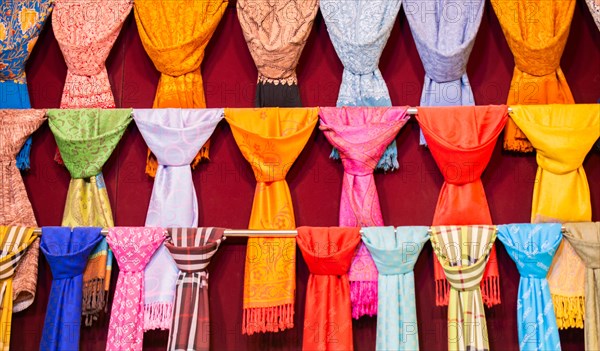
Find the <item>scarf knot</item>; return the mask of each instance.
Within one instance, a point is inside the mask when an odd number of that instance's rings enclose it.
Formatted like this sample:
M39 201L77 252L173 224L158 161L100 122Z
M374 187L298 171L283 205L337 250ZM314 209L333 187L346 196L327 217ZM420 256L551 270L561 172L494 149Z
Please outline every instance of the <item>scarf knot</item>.
M547 171L557 175L564 175L575 171L581 167L587 154L582 152L578 149L574 150L564 150L564 152L560 152L555 149L549 153L539 148L537 151L536 159L539 167Z
M513 52L515 61L515 66L521 71L531 75L540 77L549 75L556 72L559 68L561 58L569 31L568 30L541 45L548 45L539 47L530 44L524 45L521 43L512 43ZM514 45L519 45L519 50L514 50Z

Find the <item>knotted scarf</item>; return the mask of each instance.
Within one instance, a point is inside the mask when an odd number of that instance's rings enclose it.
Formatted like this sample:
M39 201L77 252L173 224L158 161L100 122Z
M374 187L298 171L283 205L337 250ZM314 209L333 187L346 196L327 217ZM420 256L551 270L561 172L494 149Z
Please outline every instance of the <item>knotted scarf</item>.
M327 26L328 32L337 53L344 66L342 81L336 106L391 106L391 100L387 86L378 67L380 57L389 37L401 4L400 0L377 1L369 0L357 0L353 1L339 0L320 0L320 9ZM378 162L377 169L392 170L399 168L395 138ZM332 157L337 159L337 153L335 148Z
M218 249L223 238L224 228L174 228L170 230L172 243L167 243L166 246L179 268L179 275L177 281L177 292L174 304L174 315L170 332L167 350L209 350L210 328L209 312L208 279L207 267L212 257Z
M575 6L575 0L546 0L542 1L520 0L490 0L500 23L509 46L514 56L515 66L510 88L507 104L511 106L519 104L531 105L536 104L574 104L574 99L560 65L561 58L569 33L570 26ZM532 152L533 148L526 136L513 122L508 120L504 135L504 149L513 151Z
M161 0L136 0L134 5L136 22L143 46L157 69L161 74L153 106L155 108L205 108L206 105L200 66L205 54L205 49L220 20L228 4L228 0L197 0L183 1ZM146 169L146 173L151 176L155 175L158 165L156 159L149 153ZM192 166L194 167L204 158L208 158L208 141L195 158Z
M562 238L561 225L557 223L551 224L519 224L503 225L498 227L498 237L504 245L508 253L516 265L520 275L517 304L517 313L519 344L521 351L528 350L561 350L559 334L551 296L546 277L555 253L558 248Z
M79 350L79 343L82 307L83 274L90 254L96 245L103 239L101 235L101 228L97 227L76 228L72 229L65 227L43 227L42 231L41 248L51 269L53 278L46 313L40 346L40 350L47 351Z
M531 222L545 222L590 221L592 217L590 193L586 175L582 164L586 156L600 135L600 107L596 104L581 105L513 106L511 116L516 125L522 130L537 151L536 159L538 166L533 194ZM583 328L584 308L584 279L585 266L568 242L563 240L556 254L548 276L548 280L554 304L558 327L562 329L572 327Z
M353 351L351 306L348 273L352 258L361 239L358 228L340 227L321 228L305 227L298 228L297 243L310 272L307 285L303 342L303 350L332 350Z
M271 1L237 0L237 14L249 49L258 70L258 80L255 101L255 107L302 107L295 69L312 27L318 8L318 0L277 0Z
M598 0L586 0L587 5L598 29L600 30L600 1Z
M449 351L458 350L468 350L477 351L490 350L488 339L485 315L480 286L489 254L496 237L496 228L492 226L441 226L432 228L431 241L434 251L442 266L451 287L448 308L448 347Z
M208 139L223 116L223 109L136 109L133 114L137 125L149 148L157 158L158 167L145 225L157 227L198 227L198 201L192 178L191 163L198 151ZM173 304L178 271L175 263L165 248L161 246L146 268L145 279L145 310L145 329L169 329L171 325Z
M225 115L237 144L244 157L251 165L257 182L248 229L296 229L292 198L285 178L287 173L309 139L318 120L318 112L316 108L264 108L260 109L225 109ZM245 271L242 333L250 335L257 332L277 332L293 327L293 322L295 291L295 238L249 238L247 247Z
M378 161L389 144L409 118L406 113L408 107L383 107L373 108L344 107L340 108L320 108L321 123L320 128L330 142L338 151L344 167L344 174L340 207L339 226L351 227L384 226L373 173ZM364 315L377 315L377 269L367 249L361 244L350 268L349 278L351 283L352 316L357 319Z
M508 117L506 105L498 106L438 107L419 107L417 118L432 154L444 178L444 183L440 192L433 220L433 225L460 225L493 224L481 178L483 172L489 162L498 137L504 126ZM489 263L482 279L482 295L484 303L489 307L500 303L499 276L495 247L491 248ZM438 261L434 256L434 269L436 284L436 305L443 306L448 304L450 284L446 281L443 270Z
M84 226L113 227L114 223L107 191L101 171L102 167L116 147L131 119L131 109L114 109L60 110L48 110L49 125L63 158L65 165L72 177L70 182L63 216L62 225L67 227ZM86 318L86 324L90 324L105 307L110 281L112 262L112 254L104 238L92 253L84 273L83 314Z
M161 228L149 228L120 227L110 228L106 239L113 251L120 270L114 295L106 346L106 351L127 350L142 350L144 329L144 269L157 249L165 239L165 230Z
M363 241L371 254L379 272L378 283L378 311L376 345L377 350L419 350L414 277L413 269L425 242L429 239L428 227L420 226L418 227L375 227L363 228Z

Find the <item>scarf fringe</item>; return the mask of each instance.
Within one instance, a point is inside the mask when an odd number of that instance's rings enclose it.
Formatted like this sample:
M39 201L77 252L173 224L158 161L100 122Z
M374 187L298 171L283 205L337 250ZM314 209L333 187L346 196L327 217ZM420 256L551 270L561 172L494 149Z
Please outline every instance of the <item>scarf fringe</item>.
M147 163L146 161L145 173L149 176L155 178L158 167L158 163L156 157L148 149ZM201 161L209 159L209 140L200 150L196 155L194 159L191 164L193 170Z
M144 331L154 330L157 329L164 330L168 330L171 328L172 320L172 313L173 307L172 303L160 302L148 304L144 304Z
M106 301L105 278L96 278L85 282L84 281L83 294L82 314L85 318L85 326L91 326L93 322L97 320L99 313L107 308Z
M16 165L19 170L24 171L25 171L30 169L30 154L32 142L32 138L30 135L25 142L23 146L19 152L16 157Z
M380 160L379 161L376 169L385 171L385 172L389 171L393 171L399 169L399 163L397 159L397 148L395 140L389 144ZM340 156L338 150L334 147L329 157L334 160L339 160Z
M585 299L583 296L564 296L551 294L558 326L559 329L574 328L584 328L584 323Z
M243 308L242 334L247 335L253 335L254 333L277 332L293 328L294 326L294 304L285 304L271 307L253 308Z
M448 306L449 302L449 298L450 286L448 282L445 278L441 278L443 279L436 279L435 282L436 302L436 306Z
M525 153L533 152L534 150L532 146L528 140L518 139L514 138L516 137L511 138L505 137L504 142L504 150L516 152Z
M377 315L377 306L378 302L377 298L378 290L378 281L350 281L350 298L352 305L352 318L357 319L365 315L372 316Z
M488 276L482 280L481 284L482 298L483 302L488 308L492 307L501 303L500 291L499 276Z
M60 165L64 165L64 162L61 155L59 150L57 146L56 149L54 159L55 162Z

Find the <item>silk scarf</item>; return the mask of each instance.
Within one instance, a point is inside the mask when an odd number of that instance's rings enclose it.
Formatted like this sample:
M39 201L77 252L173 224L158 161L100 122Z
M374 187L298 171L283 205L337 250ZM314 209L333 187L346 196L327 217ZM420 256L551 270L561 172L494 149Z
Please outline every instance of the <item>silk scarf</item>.
M212 257L217 251L222 240L225 228L170 228L171 242L165 245L176 263L179 270L174 312L167 350L209 350L210 329L208 285L208 275L207 267Z
M530 0L490 0L502 28L509 46L514 56L515 66L507 103L510 106L521 104L529 105L538 104L574 104L574 99L560 65L561 58L568 36L576 0L548 0L531 2ZM532 152L533 148L526 136L513 121L508 120L504 135L504 148L511 151Z
M401 4L400 0L377 1L369 0L357 0L353 1L339 0L320 0L320 8L330 37L337 53L344 66L342 81L336 106L391 106L391 100L387 86L378 67L380 57L389 37ZM398 168L396 142L393 140L377 164L377 169L386 170L393 170ZM335 148L332 157L337 159L337 153Z
M594 19L595 23L598 28L599 31L600 29L600 1L598 0L586 0L586 2L591 14Z
M319 228L313 227L298 227L297 243L310 272L307 286L302 350L332 350L353 351L352 325L349 280L348 273L352 258L361 239L358 228L340 227Z
M263 108L261 109L225 109L225 116L231 128L234 138L244 157L251 165L257 182L248 229L296 229L292 198L285 178L287 173L309 139L318 120L318 110L314 108ZM245 270L242 333L251 335L257 332L277 332L293 327L293 322L295 291L295 238L249 238L247 248ZM268 260L264 259L265 252L272 259Z
M586 175L582 164L586 156L600 135L600 108L596 103L587 105L573 105L513 106L511 116L516 125L523 131L537 152L536 158L538 166L533 194L531 222L545 222L590 221L592 217L590 193ZM585 268L584 264L567 241L563 241L555 256L548 276L548 280L554 303L558 326L562 329L572 327L583 328Z
M440 192L433 220L433 226L454 224L459 225L493 224L487 200L481 179L482 174L489 162L498 138L508 118L507 107L501 104L500 106L438 107L419 107L417 118L432 154L444 178L444 183ZM484 303L489 307L500 303L500 290L499 275L495 247L491 248L489 263L486 268L482 282L482 295ZM438 260L434 256L434 272L436 284L436 305L441 306L448 305L451 284L447 280Z
M330 142L338 151L344 167L344 173L340 206L339 225L350 227L384 226L373 173L378 161L389 144L409 118L406 112L408 107L383 107L373 108L343 107L341 108L320 108L321 123L320 128ZM367 249L361 244L349 271L351 290L352 316L357 319L364 315L374 316L377 312L377 269Z
M79 350L79 344L82 308L83 274L90 254L96 245L103 240L100 227L71 228L65 227L43 227L40 247L50 267L53 276L39 350L48 351Z
M414 276L413 269L425 242L429 239L428 227L422 226L414 227L373 227L363 228L363 242L371 254L379 272L378 283L378 311L376 345L377 350L419 350Z
M498 239L502 241L508 253L516 265L520 275L517 304L517 313L519 344L520 350L561 350L559 334L551 296L546 277L554 256L562 239L561 225L557 223L550 224L519 224L503 225L498 227Z

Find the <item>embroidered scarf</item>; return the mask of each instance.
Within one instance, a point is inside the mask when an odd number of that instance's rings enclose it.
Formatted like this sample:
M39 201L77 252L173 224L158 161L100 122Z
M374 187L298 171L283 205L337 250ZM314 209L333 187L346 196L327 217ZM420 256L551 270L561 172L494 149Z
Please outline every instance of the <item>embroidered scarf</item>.
M339 225L349 227L384 226L373 172L386 148L409 118L406 114L407 107L387 107L371 108L343 107L341 108L320 108L321 123L320 128L330 142L338 151L344 167L344 174L340 207ZM360 245L349 272L351 287L352 317L357 319L364 315L374 316L377 312L377 269L373 260L364 245Z
M600 30L600 1L598 0L586 0L586 2L591 14L594 19L595 23L599 30Z
M257 182L249 225L249 229L296 229L292 198L285 178L287 173L309 139L318 120L318 110L314 108L263 108L261 109L225 109L225 115L237 144L245 159L251 164ZM249 238L247 248L245 270L242 334L252 335L257 332L277 332L293 327L293 322L295 291L295 238ZM261 253L267 253L271 259L265 260Z
M298 227L297 243L310 272L307 285L303 342L303 350L332 350L353 351L351 306L348 273L352 258L360 241L359 228L341 227L318 228L310 227Z

